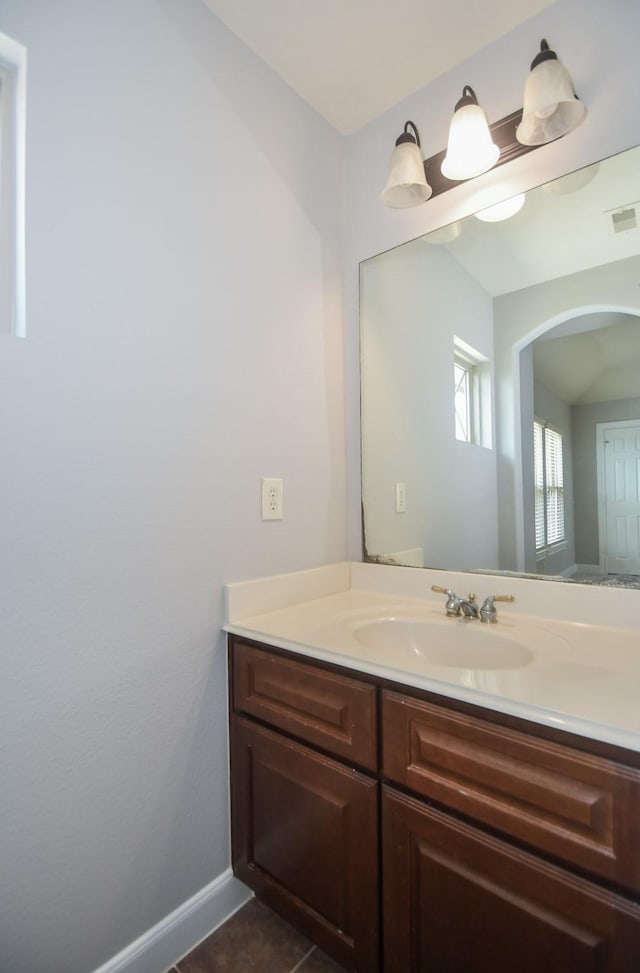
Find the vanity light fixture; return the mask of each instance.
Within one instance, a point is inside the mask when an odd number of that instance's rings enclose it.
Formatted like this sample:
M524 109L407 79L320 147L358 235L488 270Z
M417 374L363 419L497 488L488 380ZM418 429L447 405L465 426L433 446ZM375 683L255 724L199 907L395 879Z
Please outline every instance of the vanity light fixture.
M475 92L469 85L464 85L462 96L456 104L450 125L448 142L446 155L441 165L441 171L447 179L459 181L470 179L487 171L493 167L500 154L500 148L493 142L485 114L478 102Z
M423 160L417 128L413 122L407 121L391 157L387 183L381 195L382 202L396 209L415 206L446 191L461 182L475 177L565 135L580 123L586 114L586 108L575 94L567 71L543 38L540 51L532 63L525 89L524 106L489 126L485 115L471 86L465 85L451 120L447 150Z
M395 208L405 208L417 205L427 200L432 195L432 190L427 181L418 130L412 121L406 121L402 135L398 137L390 162L387 182L380 196L385 205ZM412 135L408 130L410 126L414 130Z
M543 39L540 46L540 51L533 60L530 73L525 86L523 118L516 131L516 138L520 143L533 146L546 144L568 133L582 121L586 113L586 107L576 96L567 70L557 57L556 53L549 49L547 41Z

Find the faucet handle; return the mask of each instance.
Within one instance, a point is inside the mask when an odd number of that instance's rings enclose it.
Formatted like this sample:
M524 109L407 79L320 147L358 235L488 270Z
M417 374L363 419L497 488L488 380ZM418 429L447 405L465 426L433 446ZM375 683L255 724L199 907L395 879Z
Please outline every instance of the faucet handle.
M451 589L446 588L436 585L432 585L431 590L437 593L448 595L445 607L446 614L451 617L459 616L461 612L462 599L455 594Z
M493 623L497 622L497 612L493 602L513 602L515 599L514 595L509 594L505 595L491 595L486 597L480 610L480 617L482 622L489 623Z

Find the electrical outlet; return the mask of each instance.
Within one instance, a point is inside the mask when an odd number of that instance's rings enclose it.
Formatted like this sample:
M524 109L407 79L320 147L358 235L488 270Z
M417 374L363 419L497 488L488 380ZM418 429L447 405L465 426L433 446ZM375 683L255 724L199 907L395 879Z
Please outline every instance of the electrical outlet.
M262 520L281 520L283 517L283 480L280 478L262 478L261 496L262 500Z
M397 482L395 485L395 509L396 513L406 513L406 484L402 482Z

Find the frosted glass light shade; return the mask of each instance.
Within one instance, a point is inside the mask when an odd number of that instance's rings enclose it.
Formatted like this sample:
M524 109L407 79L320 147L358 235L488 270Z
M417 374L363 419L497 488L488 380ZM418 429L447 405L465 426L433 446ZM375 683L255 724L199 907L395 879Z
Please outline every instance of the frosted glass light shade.
M472 89L465 85L463 96L457 104L450 126L446 155L441 165L441 171L447 179L458 181L472 178L489 170L499 158L500 148L493 143L485 114L479 105Z
M585 105L575 96L569 74L554 52L550 51L545 40L541 45L541 51L534 60L525 87L523 117L516 130L516 138L523 145L543 145L568 133L582 121L586 113Z
M381 199L384 204L393 208L406 208L418 205L430 198L433 189L427 183L421 149L413 139L398 141L393 151L390 162L387 182L381 194Z

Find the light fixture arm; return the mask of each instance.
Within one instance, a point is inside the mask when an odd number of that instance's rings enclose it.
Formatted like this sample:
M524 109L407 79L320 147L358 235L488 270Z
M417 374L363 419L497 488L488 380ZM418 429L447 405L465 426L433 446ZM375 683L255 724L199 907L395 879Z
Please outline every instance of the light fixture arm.
M547 40L542 38L540 46L540 50L531 63L531 67L530 70L532 70L540 64L548 60L557 60L557 55L554 51L550 50Z
M462 96L457 102L454 109L454 115L459 109L468 105L479 105L478 99L473 88L469 85L464 85Z
M420 139L417 127L410 119L405 124L403 133L398 138L396 141L396 146L409 142L414 142L419 147L421 147ZM408 128L410 125L413 130L413 136L408 132Z

